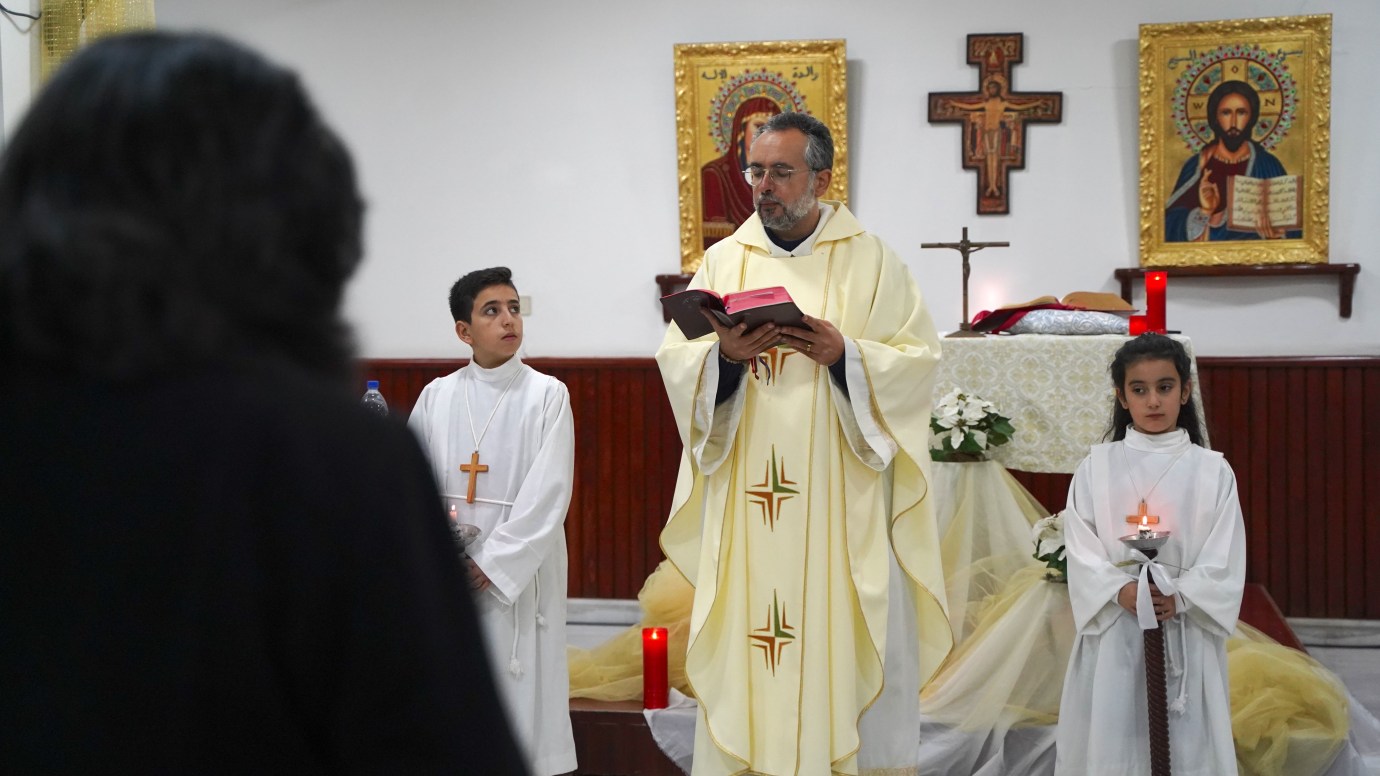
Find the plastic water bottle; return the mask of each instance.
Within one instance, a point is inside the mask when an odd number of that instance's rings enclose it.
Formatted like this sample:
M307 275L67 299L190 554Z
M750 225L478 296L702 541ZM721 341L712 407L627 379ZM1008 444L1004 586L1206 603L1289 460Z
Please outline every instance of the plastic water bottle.
M378 389L379 384L377 380L369 380L367 383L367 389L362 398L362 405L368 410L381 416L388 416L388 409L386 401Z

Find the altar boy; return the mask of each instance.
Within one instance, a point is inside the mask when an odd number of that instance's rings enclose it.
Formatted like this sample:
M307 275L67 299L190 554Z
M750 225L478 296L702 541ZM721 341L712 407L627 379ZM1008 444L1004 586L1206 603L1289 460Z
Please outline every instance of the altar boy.
M499 267L466 273L451 288L449 301L457 336L474 351L470 364L430 383L422 392L408 422L426 446L449 513L460 523L479 526L480 536L468 549L467 571L486 633L489 654L513 729L536 776L570 772L577 768L569 711L566 648L567 554L563 528L573 482L573 424L568 392L564 384L525 365L517 355L524 335L518 295L509 268Z

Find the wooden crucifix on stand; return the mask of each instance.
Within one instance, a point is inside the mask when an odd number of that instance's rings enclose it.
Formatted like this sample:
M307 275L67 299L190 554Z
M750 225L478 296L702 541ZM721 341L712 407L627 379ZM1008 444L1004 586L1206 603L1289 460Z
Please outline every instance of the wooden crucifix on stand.
M977 210L978 215L1010 213L1009 170L1025 168L1025 132L1028 123L1059 123L1062 119L1062 92L1015 92L1012 87L1012 67L1023 59L1023 33L971 34L967 36L967 62L979 68L979 89L971 92L931 92L928 96L928 122L933 123L961 122L964 127L962 142L962 166L978 173Z
M1006 241L994 242L971 242L968 237L968 228L964 226L962 232L962 240L956 243L921 243L921 249L943 248L958 250L962 256L962 311L963 319L958 330L945 336L950 337L983 337L983 333L973 331L969 316L969 304L968 284L970 273L970 254L987 247L1009 247L1010 243Z

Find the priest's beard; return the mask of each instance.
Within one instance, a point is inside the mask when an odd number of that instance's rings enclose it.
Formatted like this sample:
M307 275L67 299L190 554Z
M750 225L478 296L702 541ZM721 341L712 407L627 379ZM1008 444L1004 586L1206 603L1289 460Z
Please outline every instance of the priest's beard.
M756 203L759 215L764 226L775 231L785 231L793 228L810 213L818 201L812 190L806 190L794 203L787 203L771 195L765 194L759 196ZM780 204L782 208L778 215L768 216L762 210L761 206L763 202Z

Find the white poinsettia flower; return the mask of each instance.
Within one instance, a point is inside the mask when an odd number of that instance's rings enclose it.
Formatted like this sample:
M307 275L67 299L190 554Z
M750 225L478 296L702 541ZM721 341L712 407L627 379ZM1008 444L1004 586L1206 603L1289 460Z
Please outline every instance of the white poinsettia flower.
M989 401L954 388L944 395L934 406L931 415L931 427L935 432L930 442L936 449L941 449L946 439L952 449L956 449L969 440L980 450L988 450L992 440L991 432L993 421L999 414L995 405Z
M956 427L950 432L949 436L951 447L956 450L957 450L962 443L965 433L962 427Z
M1035 523L1032 528L1032 538L1036 541L1051 537L1062 532L1058 519L1058 514L1042 518Z
M1032 537L1037 544L1036 555L1041 556L1058 552L1065 544L1062 523L1062 512L1039 520L1032 528Z
M940 399L936 406L936 411L941 411L945 414L950 414L954 412L959 405L962 395L958 389L954 389Z

